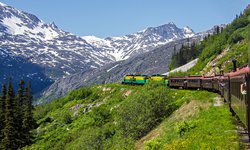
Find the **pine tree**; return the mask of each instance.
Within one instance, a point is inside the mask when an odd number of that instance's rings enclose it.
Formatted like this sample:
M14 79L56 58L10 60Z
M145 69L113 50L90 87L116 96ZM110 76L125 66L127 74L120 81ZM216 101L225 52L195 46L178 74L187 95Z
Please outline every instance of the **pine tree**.
M17 132L16 132L14 116L14 99L15 97L14 92L12 86L11 79L9 79L8 89L6 98L5 115L5 126L3 131L4 135L3 142L2 140L3 146L2 148L8 150L14 150L18 148L18 145L16 139Z
M24 137L23 128L22 128L24 112L23 113L24 103L24 82L22 79L19 84L19 87L18 92L15 99L15 106L16 106L14 114L15 121L16 125L15 126L18 134L16 138L18 142L18 147L23 147L24 145L24 140L23 142Z
M2 143L2 140L4 136L3 135L4 123L5 125L4 121L5 123L5 109L6 93L6 89L7 91L6 86L4 83L2 87L2 92L0 100L0 143Z
M22 122L23 126L24 136L25 145L30 145L32 141L32 137L31 130L34 129L34 123L33 114L32 109L33 111L32 100L33 98L31 89L31 85L29 82L28 85L25 89L24 95L25 99L24 104L24 111L23 124Z
M238 19L239 17L237 13L235 19Z
M220 32L220 27L218 26L216 26L216 34L219 34Z
M192 42L190 49L191 53L191 60L197 57L198 56L195 46L195 42ZM190 61L190 60L189 59L189 61Z
M222 33L224 29L223 28L222 26L220 29L221 34Z
M174 46L173 54L176 54L176 46Z

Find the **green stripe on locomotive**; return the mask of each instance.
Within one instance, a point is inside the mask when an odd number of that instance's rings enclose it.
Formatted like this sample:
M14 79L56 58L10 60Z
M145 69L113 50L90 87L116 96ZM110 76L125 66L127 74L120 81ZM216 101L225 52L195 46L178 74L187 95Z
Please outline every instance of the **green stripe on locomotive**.
M124 76L124 77L122 81L122 84L132 84L134 79L134 76L132 75L128 75Z
M135 75L134 77L133 84L143 85L147 83L148 83L148 81L147 76L143 75Z

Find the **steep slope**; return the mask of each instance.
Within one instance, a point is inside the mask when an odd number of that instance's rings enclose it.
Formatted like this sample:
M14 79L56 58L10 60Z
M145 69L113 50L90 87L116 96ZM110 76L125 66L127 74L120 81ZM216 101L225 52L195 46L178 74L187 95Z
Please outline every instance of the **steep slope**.
M35 113L35 117L39 126L34 132L36 138L33 145L26 147L26 149L79 149L83 150L96 149L107 149L111 150L124 149L135 149L134 144L140 139L162 124L164 128L159 133L159 139L150 141L146 145L148 149L170 149L175 146L179 149L186 147L190 149L198 149L203 146L208 149L215 149L219 147L221 149L237 149L239 145L237 134L234 130L233 119L227 107L213 105L216 94L205 91L170 89L162 85L156 84L149 84L145 86L132 86L116 84L107 84L105 85L99 85L91 87L84 87L73 91L65 96L50 103L36 107ZM142 148L142 145L136 145L136 148Z
M129 74L145 74L149 75L166 73L168 70L168 64L170 63L172 55L174 51L174 47L176 47L176 53L181 47L181 45L189 45L194 42L194 43L198 43L203 40L206 36L215 34L216 26L206 31L196 34L191 37L173 41L147 52L133 56L125 60L120 61L109 64L89 72L82 72L74 74L64 78L59 79L41 94L41 99L36 103L43 103L62 96L71 90L76 89L82 86L87 86L97 84L102 84L116 82L120 82L124 75ZM105 45L107 41L100 39L96 39L92 42L98 45ZM225 25L219 25L219 27L225 27Z
M195 59L187 63L186 64L172 70L163 74L164 75L168 75L175 72L185 72L192 68L195 64L196 66L196 64L198 60L198 58Z
M199 59L197 63L191 70L186 73L189 74L206 74L211 75L211 73L219 74L221 69L225 72L231 71L233 67L232 65L232 61L234 58L237 62L237 66L239 67L248 63L250 63L250 59L249 40L250 18L250 9L248 6L239 17L235 18L221 33L211 36L202 42L199 47L203 49L201 55L200 53Z
M53 98L57 98L64 95L69 91L76 89L82 86L87 86L95 84L102 84L116 82L120 82L124 75L129 74L146 74L148 75L165 73L168 69L167 64L171 61L171 56L174 50L174 46L178 51L182 44L186 44L194 42L199 42L203 36L196 36L189 39L183 39L168 43L151 51L132 57L126 60L115 62L89 72L83 72L68 76L69 77L62 78L58 80L53 84L45 91L44 91L42 95L43 99L40 99L38 103L43 103L52 100Z
M98 51L95 50L91 45L81 38L74 35L68 32L66 32L58 28L54 23L50 24L46 24L35 16L31 14L24 12L3 4L0 4L0 47L7 50L12 54L21 57L41 66L46 68L46 75L53 79L81 71L86 71L92 68L97 68L107 63L111 62L111 60Z
M156 47L175 40L193 36L194 34L192 30L188 28L179 29L177 26L172 23L157 27L151 27L137 33L121 37L111 37L104 39L91 38L87 37L83 38L74 35L68 32L66 32L58 28L54 23L50 24L46 24L33 15L2 4L0 6L0 47L7 49L13 54L20 56L29 60L30 61L46 68L47 70L46 74L53 79L81 71L86 71L92 68L97 68L105 64L115 61L129 58L131 56L149 51Z
M32 85L32 90L35 94L36 93L42 90L54 82L50 79L45 76L44 72L44 68L41 67L26 60L21 57L16 57L18 56L13 55L7 51L2 49L0 49L0 83L7 83L9 77L12 77L12 82L14 86L15 90L17 90L17 86L14 85L18 85L20 79L22 79L26 81L30 81ZM15 76L13 79L13 75Z

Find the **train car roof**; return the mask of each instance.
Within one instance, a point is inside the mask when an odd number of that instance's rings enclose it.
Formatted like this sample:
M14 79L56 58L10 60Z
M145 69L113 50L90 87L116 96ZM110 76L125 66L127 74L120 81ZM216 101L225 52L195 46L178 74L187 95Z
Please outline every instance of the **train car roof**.
M185 79L187 77L185 76L178 76L174 77L169 77L169 79Z
M250 73L250 68L247 64L247 66L239 69L239 67L237 71L228 73L227 75L231 77L244 74L249 73Z
M187 79L198 79L202 78L202 76L188 76Z
M215 76L204 76L201 78L208 79L213 78Z

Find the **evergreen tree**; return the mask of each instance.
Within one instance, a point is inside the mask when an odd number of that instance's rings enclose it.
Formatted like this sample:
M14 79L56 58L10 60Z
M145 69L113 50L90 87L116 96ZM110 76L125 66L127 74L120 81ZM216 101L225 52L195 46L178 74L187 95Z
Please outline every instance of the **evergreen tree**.
M220 30L221 34L223 31L223 27L221 27Z
M0 143L2 143L2 140L4 136L3 135L4 123L5 125L4 121L5 123L5 109L6 93L6 89L7 91L6 86L4 83L2 87L2 92L0 100Z
M176 46L174 46L173 54L176 54Z
M220 32L220 27L218 26L216 26L216 34L219 34Z
M237 13L235 19L238 19L239 17Z
M31 130L34 129L34 123L33 114L32 110L33 112L32 100L33 98L31 89L31 85L29 82L28 85L25 89L24 94L25 99L24 104L24 114L23 121L22 125L24 134L24 141L25 145L30 145L32 141L32 137Z
M15 119L16 126L15 124L15 126L18 134L16 138L18 142L18 147L23 147L24 145L24 140L23 142L24 137L23 128L22 128L24 112L23 113L24 103L24 82L22 79L19 84L19 87L18 92L15 99L15 106L16 106L14 115Z
M18 144L16 140L16 138L17 132L15 127L14 112L14 101L15 97L11 81L11 79L9 79L8 89L7 94L6 100L5 113L5 126L3 131L4 135L3 142L2 140L3 146L2 148L8 150L14 150L18 148Z
M198 52L196 51L195 42L192 42L190 49L191 53L191 57L189 61L196 58L198 56Z
M241 11L239 17L242 17L243 15L243 13Z

